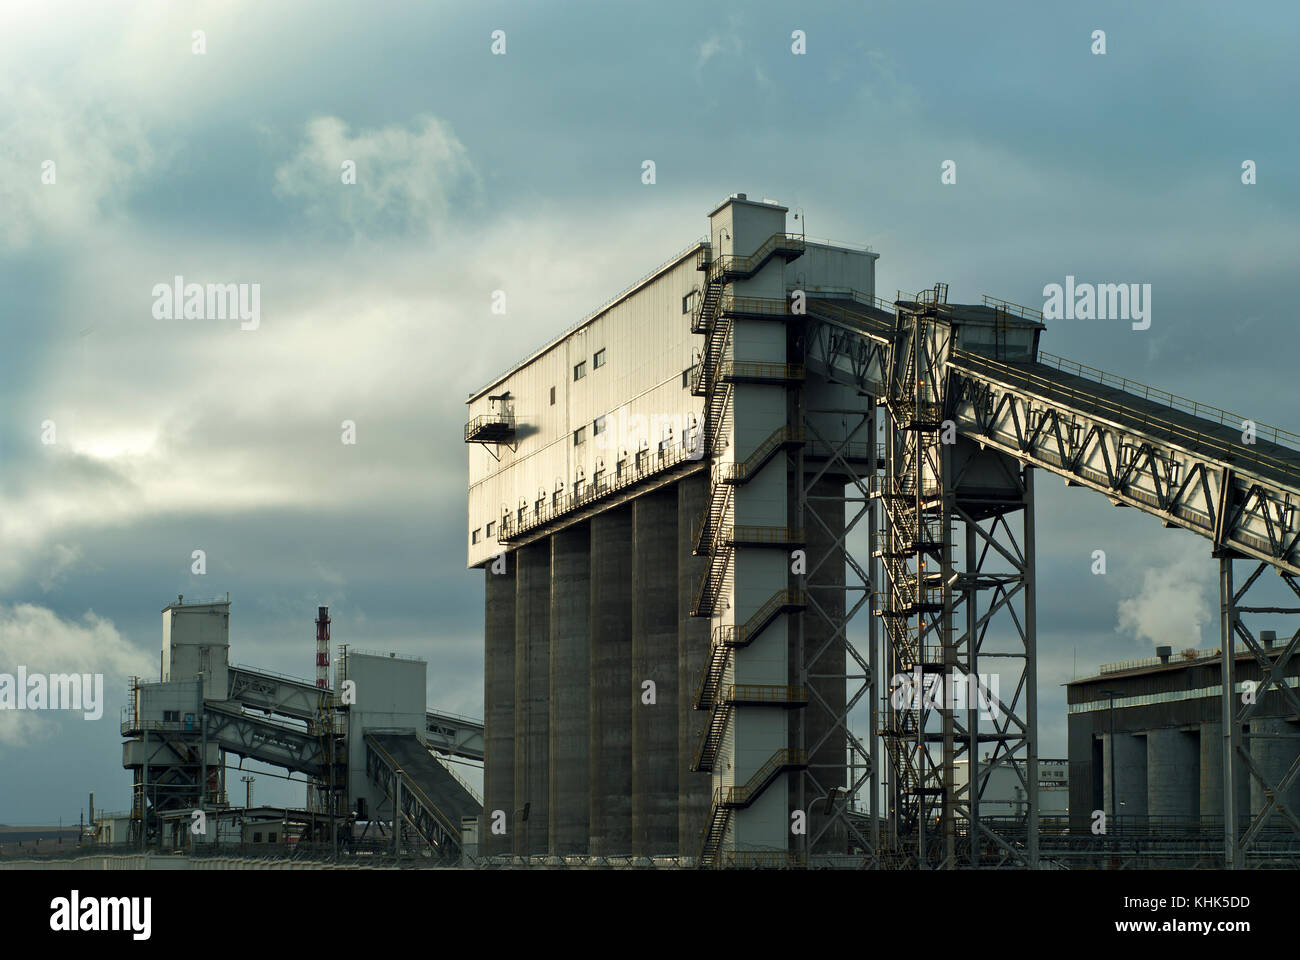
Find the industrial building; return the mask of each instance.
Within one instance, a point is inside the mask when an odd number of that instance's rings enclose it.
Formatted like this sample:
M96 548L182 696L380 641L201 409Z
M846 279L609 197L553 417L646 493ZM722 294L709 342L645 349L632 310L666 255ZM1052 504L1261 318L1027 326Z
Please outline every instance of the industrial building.
M476 721L426 709L426 662L394 653L367 653L341 645L330 676L330 619L327 607L318 608L313 645L316 680L301 680L229 662L230 599L185 602L182 596L162 610L161 677L156 682L133 678L122 717L123 766L133 772L132 804L128 819L91 816L94 843L130 842L142 849L190 849L202 843L317 843L329 850L370 834L386 836L397 853L419 848L443 862L457 863L475 847L482 802L448 764L452 758L483 759L482 728ZM227 756L259 761L306 777L308 804L304 809L273 809L231 805L227 791ZM202 833L193 829L195 812L204 813Z
M1129 833L1182 833L1191 836L1222 834L1224 813L1224 733L1220 650L1186 650L1174 656L1171 647L1159 647L1154 658L1103 665L1097 675L1068 683L1071 833L1089 835L1096 811L1104 811L1111 830ZM1249 721L1249 762L1264 778L1251 777L1246 763L1236 773L1234 792L1236 816L1245 823L1264 812L1271 799L1266 782L1277 784L1292 766L1300 763L1300 728L1280 689L1262 689L1265 669L1250 650L1236 649L1236 698L1241 699L1249 688L1260 690L1256 709ZM1300 661L1284 662L1274 631L1261 631L1260 639L1266 662L1279 666L1286 687L1294 691L1300 677ZM1279 797L1294 815L1300 816L1300 783L1294 781ZM1274 820L1268 829L1286 831L1285 824Z
M1043 779L1038 753L1034 485L1038 470L1205 539L1220 568L1223 643L1245 635L1243 597L1262 569L1274 568L1300 597L1300 437L1262 424L1246 443L1234 415L1045 353L1041 312L987 296L978 304L949 304L946 286L878 298L875 252L809 239L785 206L735 193L708 213L710 233L468 397L467 565L485 572L484 857L493 862L601 862L613 857L708 866L1039 866L1043 788L1058 791L1065 778ZM887 694L899 676L950 676L982 686L995 669L995 710L943 702L899 706ZM1249 765L1250 715L1225 709L1224 777ZM1219 851L1229 866L1242 866L1259 836L1256 822L1227 817ZM1071 816L1093 800L1071 748ZM1265 793L1290 790L1297 770L1252 774ZM1233 588L1234 562L1258 565L1241 589ZM1024 795L1010 816L985 796Z

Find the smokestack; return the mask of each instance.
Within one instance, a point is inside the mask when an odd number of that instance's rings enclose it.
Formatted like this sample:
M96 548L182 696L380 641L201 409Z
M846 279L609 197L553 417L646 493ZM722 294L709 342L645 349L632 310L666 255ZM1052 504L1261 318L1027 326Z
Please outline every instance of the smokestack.
M316 621L316 688L326 690L329 686L329 664L330 620L327 606L319 606L318 611L318 617Z
M1156 654L1162 664L1168 664L1170 660L1172 649L1170 646L1158 646L1156 649Z

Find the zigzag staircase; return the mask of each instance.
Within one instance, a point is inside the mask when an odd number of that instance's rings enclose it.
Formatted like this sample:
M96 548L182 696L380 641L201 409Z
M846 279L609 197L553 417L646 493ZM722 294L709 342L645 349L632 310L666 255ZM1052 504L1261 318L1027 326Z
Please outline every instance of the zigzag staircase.
M698 867L716 866L717 855L729 825L732 811L750 806L779 775L788 770L805 769L807 765L805 751L793 748L783 748L776 751L743 785L717 788L714 793L702 840L702 847Z
M724 693L722 684L733 650L747 646L780 614L806 609L808 596L801 590L786 589L778 591L761 606L744 624L719 626L714 632L709 656L697 685L693 709L711 711L708 724L702 734L691 769L698 772L712 772L734 706L738 703L768 703L794 707L801 702L802 690L783 687L757 689L756 685L733 685Z

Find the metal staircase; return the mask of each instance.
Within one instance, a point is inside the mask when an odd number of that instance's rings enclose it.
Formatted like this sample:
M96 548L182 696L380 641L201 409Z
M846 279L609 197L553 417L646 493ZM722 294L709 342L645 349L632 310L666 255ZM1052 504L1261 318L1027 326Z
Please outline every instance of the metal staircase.
M715 790L702 838L702 847L698 865L702 867L715 865L718 851L726 835L732 811L749 807L779 775L788 770L804 769L807 765L805 751L793 748L778 749L743 785L721 787Z
M693 707L698 710L711 710L709 722L702 734L691 770L712 772L733 708L739 703L798 705L800 691L789 688L779 688L787 692L784 697L750 688L755 685L732 685L723 693L722 686L733 650L749 645L779 614L806 609L807 597L803 590L779 590L741 626L725 625L715 629L709 655L698 682Z

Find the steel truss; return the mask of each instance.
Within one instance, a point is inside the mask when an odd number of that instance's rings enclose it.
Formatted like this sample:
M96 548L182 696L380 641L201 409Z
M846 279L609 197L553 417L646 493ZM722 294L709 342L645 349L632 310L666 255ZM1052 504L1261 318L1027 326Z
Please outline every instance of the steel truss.
M816 864L816 855L854 854L863 866L875 866L880 840L877 808L879 759L876 738L869 735L867 744L850 728L849 716L864 698L872 706L877 699L877 626L869 611L874 582L874 559L855 557L848 540L865 518L869 542L877 534L869 481L876 471L876 421L872 407L843 410L805 409L802 389L796 398L805 443L791 452L798 484L797 526L807 532L806 573L799 577L808 605L794 617L798 685L809 692L809 705L799 712L795 745L808 759L807 767L793 774L791 804L808 813L809 830L803 835L799 853L804 864ZM848 426L842 438L824 437L817 427L827 414L841 415ZM864 607L869 615L866 645L850 634L849 624ZM865 784L869 793L869 820L865 830L855 802ZM844 737L844 751L826 750ZM828 480L837 492L827 497L824 486Z
M1292 810L1283 798L1300 777L1300 751L1280 780L1272 781L1251 756L1251 740L1261 737L1300 739L1300 726L1291 735L1256 731L1251 719L1275 718L1281 705L1288 719L1300 725L1300 699L1286 681L1286 668L1300 647L1299 628L1274 660L1241 619L1241 613L1300 614L1300 608L1256 607L1242 605L1242 601L1270 564L1260 561L1240 589L1234 589L1233 562L1241 556L1230 550L1219 550L1222 713L1224 740L1224 866L1235 870L1245 866L1248 854L1268 853L1273 847L1270 828L1279 821L1300 835L1300 810ZM1235 642L1239 637L1258 665L1262 676L1253 697L1244 697L1237 679ZM1257 815L1237 809L1236 782L1239 763L1260 786L1266 801ZM1300 584L1291 572L1278 569L1278 574L1293 594L1300 600Z
M892 767L889 864L923 869L968 866L1037 865L1036 683L1032 469L1000 455L977 453L972 443L957 444L955 426L945 435L952 402L947 363L954 329L946 315L946 289L941 285L915 301L898 301L886 394L889 415L887 473L874 491L882 506L883 530L872 551L883 560L884 586L875 612L883 621L890 692L876 730L884 738ZM980 820L979 801L996 767L1013 769L1027 800L1026 826L1017 838ZM998 663L996 691L981 673L981 657ZM1006 518L1020 510L1023 524L1019 540ZM965 548L963 562L954 555L960 529ZM982 468L978 487L966 472L976 464ZM966 762L965 783L957 783L956 768ZM991 729L981 731L981 712L988 712ZM983 758L980 747L992 744L992 753ZM1002 476L990 483L989 466Z

